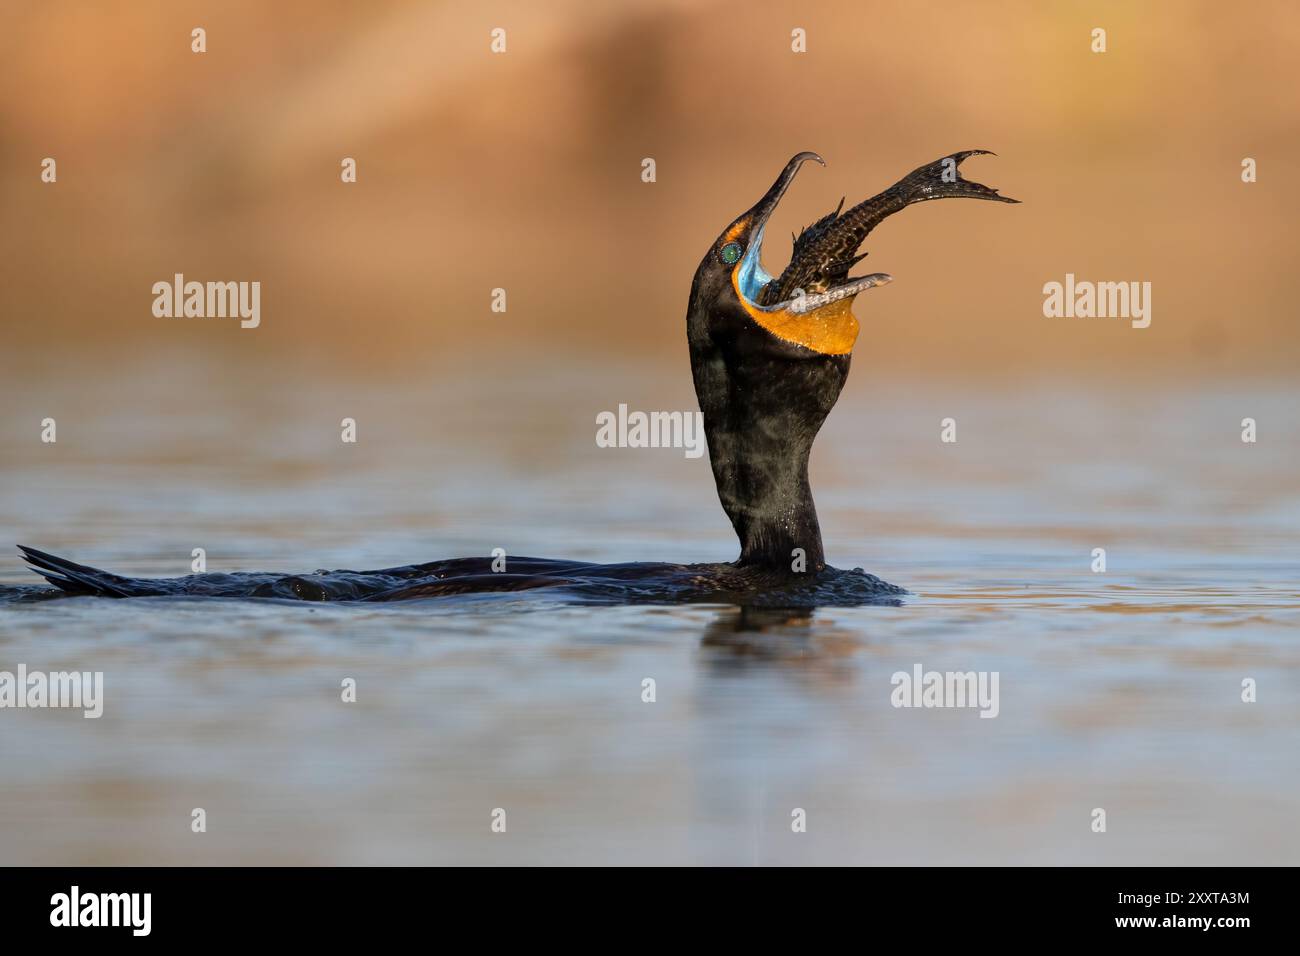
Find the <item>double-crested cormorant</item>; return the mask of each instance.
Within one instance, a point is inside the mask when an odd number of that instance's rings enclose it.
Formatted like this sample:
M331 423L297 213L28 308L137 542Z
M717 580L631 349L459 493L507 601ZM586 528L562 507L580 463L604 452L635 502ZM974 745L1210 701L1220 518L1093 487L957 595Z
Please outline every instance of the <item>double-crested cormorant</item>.
M795 239L790 263L776 279L764 272L760 261L764 227L801 165L810 160L826 165L819 155L805 151L793 157L764 196L723 231L702 259L692 283L687 319L690 358L719 499L739 538L742 552L736 562L692 565L649 563L604 564L519 557L508 558L507 571L493 573L491 558L462 558L373 571L334 570L297 575L274 573L206 573L167 579L126 578L20 545L27 563L67 594L118 597L169 595L284 598L308 600L390 601L468 593L562 587L584 598L616 602L730 600L759 604L856 604L896 600L904 591L860 570L842 571L827 566L806 468L812 444L846 379L859 326L850 308L856 294L892 279L883 273L850 278L860 244L879 221L915 202L952 197L1014 202L992 188L960 178L959 163L985 150L967 150L920 167L882 193L842 213L843 206L804 229Z

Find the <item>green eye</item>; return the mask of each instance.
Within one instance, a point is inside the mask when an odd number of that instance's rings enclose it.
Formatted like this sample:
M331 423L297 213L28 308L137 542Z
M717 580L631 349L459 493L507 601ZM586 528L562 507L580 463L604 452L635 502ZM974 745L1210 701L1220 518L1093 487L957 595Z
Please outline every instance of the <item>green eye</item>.
M733 265L740 260L742 253L741 245L735 242L730 242L723 246L720 252L720 256L723 262L729 265Z

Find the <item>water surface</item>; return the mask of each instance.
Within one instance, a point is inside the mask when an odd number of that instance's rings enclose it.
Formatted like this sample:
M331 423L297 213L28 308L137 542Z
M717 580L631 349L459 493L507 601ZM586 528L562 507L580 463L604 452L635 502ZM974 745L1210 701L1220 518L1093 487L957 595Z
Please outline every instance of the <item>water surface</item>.
M711 605L591 607L543 591L372 606L146 598L13 602L17 587L37 581L13 554L0 562L0 669L103 670L107 691L102 719L59 710L0 710L0 863L1052 863L1297 864L1300 626L1300 444L1287 437L1295 394L1263 384L1184 392L1063 386L875 385L859 364L814 453L813 482L832 563L871 571L912 591L900 606L777 611ZM4 537L128 574L188 574L192 548L206 548L210 570L383 566L492 551L597 560L727 561L736 545L715 498L706 463L670 450L596 449L594 415L623 401L644 409L693 408L685 369L512 368L504 377L473 368L403 385L290 386L275 369L149 362L77 380L59 370L14 392L0 435L5 458L0 513ZM892 708L890 675L920 663L927 669L1000 672L1000 714ZM57 416L60 441L42 446L34 421ZM342 417L358 419L358 445L338 442ZM939 420L957 418L958 443L939 443ZM1244 416L1261 423L1256 445L1239 441ZM190 833L192 808L207 810L208 833ZM1240 701L1242 679L1257 681L1258 703ZM358 702L341 702L340 682L356 679ZM807 833L791 833L792 809L807 811ZM1107 833L1090 832L1095 807L1107 810ZM1093 548L1107 549L1107 572L1091 571ZM507 833L490 832L493 809L506 810ZM656 702L642 702L644 679L656 681Z

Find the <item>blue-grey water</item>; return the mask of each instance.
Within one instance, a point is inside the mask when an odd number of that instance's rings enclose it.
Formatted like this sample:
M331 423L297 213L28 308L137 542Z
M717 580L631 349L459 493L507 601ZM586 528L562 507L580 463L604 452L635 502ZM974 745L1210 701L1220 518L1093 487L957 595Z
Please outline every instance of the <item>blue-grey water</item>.
M813 481L831 563L868 570L913 592L899 606L756 612L720 605L589 607L543 591L370 606L172 599L13 601L17 587L39 583L13 552L0 552L0 669L103 671L106 703L98 721L69 710L0 710L0 864L360 863L1049 863L1300 864L1300 627L1300 444L1294 431L1295 391L1262 382L1190 389L1057 383L877 384L861 359L814 452ZM187 574L193 548L205 548L210 570L376 567L493 551L594 560L714 561L735 557L735 540L717 504L706 461L671 450L599 449L593 439L599 410L693 408L686 368L611 363L430 369L430 374L340 386L214 355L204 362L143 358L90 372L50 364L6 385L0 536L127 574ZM999 715L891 707L892 673L928 669L999 672ZM356 445L338 440L343 417L358 420ZM40 421L57 419L57 443L40 442ZM1242 418L1257 420L1258 442L1241 442ZM956 419L957 442L940 442L942 418ZM191 832L193 808L206 810L207 832ZM340 700L345 678L356 680L356 703ZM1106 810L1106 833L1092 832L1094 808ZM807 832L791 832L794 810L806 811ZM1092 571L1094 548L1106 549L1106 572ZM1242 702L1245 679L1255 681L1257 701Z

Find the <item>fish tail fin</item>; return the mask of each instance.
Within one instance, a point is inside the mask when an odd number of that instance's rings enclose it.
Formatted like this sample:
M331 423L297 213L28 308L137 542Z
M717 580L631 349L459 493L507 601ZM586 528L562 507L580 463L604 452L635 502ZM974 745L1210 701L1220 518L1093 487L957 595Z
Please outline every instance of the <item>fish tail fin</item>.
M920 201L941 198L973 198L1018 204L1019 200L1000 195L997 189L962 178L960 164L969 157L980 155L997 155L988 150L973 149L956 152L920 167L907 175L885 193L897 191L905 205Z
M968 198L1013 203L1020 201L1000 194L996 188L964 179L961 174L960 164L971 156L996 154L984 149L972 149L954 153L917 168L884 191L852 208L839 219L833 229L845 232L846 246L851 243L854 250L879 223L889 216L917 202L946 198Z

